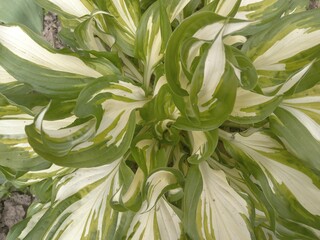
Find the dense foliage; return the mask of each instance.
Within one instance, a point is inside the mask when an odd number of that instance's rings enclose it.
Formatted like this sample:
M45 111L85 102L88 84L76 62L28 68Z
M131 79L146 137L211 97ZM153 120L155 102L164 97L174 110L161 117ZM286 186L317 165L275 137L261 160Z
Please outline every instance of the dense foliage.
M3 188L11 184L18 188L28 187L37 198L28 211L28 216L10 231L8 239L57 240L178 239L235 240L259 239L320 239L320 17L320 9L307 10L308 1L298 0L96 0L17 0L1 1L0 24L0 176ZM62 26L60 37L67 46L64 50L54 50L40 37L42 9L58 13Z

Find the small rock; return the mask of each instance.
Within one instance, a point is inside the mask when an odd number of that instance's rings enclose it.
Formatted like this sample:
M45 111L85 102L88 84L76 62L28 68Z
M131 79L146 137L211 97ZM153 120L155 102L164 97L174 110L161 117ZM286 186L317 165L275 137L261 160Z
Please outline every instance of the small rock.
M11 199L17 204L25 206L29 206L31 204L32 200L31 196L24 194L20 194L15 192L11 194Z
M23 219L26 213L22 205L17 205L15 204L11 201L8 201L4 202L4 210L2 215L4 224L9 228L10 228L17 223Z
M57 15L51 12L48 12L44 17L44 23L43 36L54 48L58 49L62 49L64 46L60 39L59 39L57 35L61 28L60 25Z

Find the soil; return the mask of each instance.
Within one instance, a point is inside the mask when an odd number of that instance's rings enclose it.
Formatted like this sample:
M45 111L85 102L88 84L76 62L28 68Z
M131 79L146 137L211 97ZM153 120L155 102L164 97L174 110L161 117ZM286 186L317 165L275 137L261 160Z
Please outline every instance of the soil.
M61 28L60 26L60 22L58 20L57 15L51 12L48 12L44 17L44 25L43 36L54 48L58 49L62 49L64 46L60 39L59 39L57 35Z
M31 203L33 198L29 195L24 193L16 192L12 192L9 197L4 198L0 203L0 240L4 240L6 239L6 235L11 227L23 219L26 215L27 209Z

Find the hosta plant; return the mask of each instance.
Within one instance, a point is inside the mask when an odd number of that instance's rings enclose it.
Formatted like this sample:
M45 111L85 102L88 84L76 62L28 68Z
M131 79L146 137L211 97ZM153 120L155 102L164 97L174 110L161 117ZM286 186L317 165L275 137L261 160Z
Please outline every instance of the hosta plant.
M1 1L0 50L0 162L1 178L19 188L29 187L36 199L29 209L26 219L10 230L8 239L56 240L183 239L229 240L268 239L320 239L320 9L306 10L309 1L236 0L37 0L33 1ZM41 37L41 17L43 9L57 13L61 22L60 37L67 46L61 50L52 49Z

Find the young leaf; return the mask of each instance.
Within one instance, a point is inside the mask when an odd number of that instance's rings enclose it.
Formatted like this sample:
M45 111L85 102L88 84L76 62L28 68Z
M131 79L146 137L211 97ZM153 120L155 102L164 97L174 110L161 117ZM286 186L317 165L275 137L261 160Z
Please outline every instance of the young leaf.
M175 93L174 100L182 116L177 119L176 126L181 129L194 130L212 129L216 128L224 122L232 109L236 93L237 81L234 71L227 61L222 37L234 29L235 25L228 25L225 19L219 16L209 12L202 12L192 16L179 25L172 35L168 43L165 61L166 74L168 82L173 92Z
M146 198L147 204L145 207L147 208L142 210L146 212L147 212L154 208L157 202L161 197L161 196L169 190L174 189L178 189L176 188L181 187L183 180L183 175L179 171L172 169L158 169L158 170L154 172L149 176L148 177L145 184Z
M162 1L158 1L151 6L142 16L141 21L137 30L137 35L136 46L135 50L137 57L141 59L144 65L144 85L146 90L148 90L151 78L153 71L162 58L164 53L165 47L171 32L171 28L169 19L167 15L165 7Z
M108 1L100 0L95 1L100 9L109 12L111 16L105 16L106 25L111 34L115 37L115 42L121 50L121 51L130 56L134 56L134 46L136 39L137 29L140 19L140 15L139 0L112 0Z
M212 130L214 131L209 131L205 132L201 131L192 131L188 132L188 135L190 143L190 148L192 151L190 157L188 157L188 161L193 164L197 164L205 160L206 160L213 154L218 143L218 131L216 130Z

